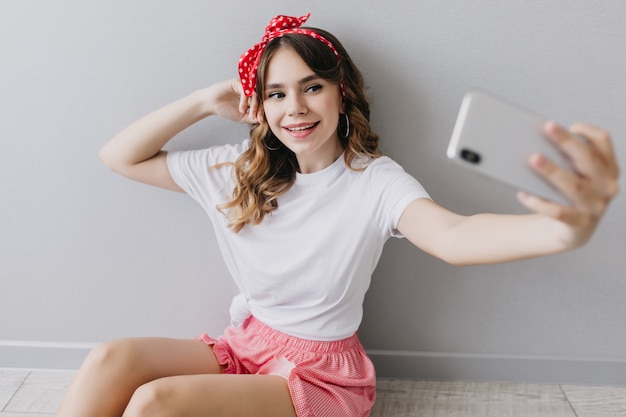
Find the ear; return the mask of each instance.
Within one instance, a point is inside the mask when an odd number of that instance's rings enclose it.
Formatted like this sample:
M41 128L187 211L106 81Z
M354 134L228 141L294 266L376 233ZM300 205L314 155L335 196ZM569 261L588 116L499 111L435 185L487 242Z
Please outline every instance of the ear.
M343 113L345 113L345 106L347 98L347 94L345 84L342 80L338 85L339 89L339 93L341 105L340 105L342 114Z
M259 99L258 101L257 120L258 123L266 123L264 108L263 100L261 100Z

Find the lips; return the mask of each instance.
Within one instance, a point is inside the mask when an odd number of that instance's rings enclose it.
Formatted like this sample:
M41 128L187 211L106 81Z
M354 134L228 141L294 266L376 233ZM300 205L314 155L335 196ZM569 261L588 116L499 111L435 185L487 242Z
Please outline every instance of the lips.
M315 128L319 123L320 122L315 122L313 123L303 123L291 125L284 126L284 130L285 129L292 133L300 133Z

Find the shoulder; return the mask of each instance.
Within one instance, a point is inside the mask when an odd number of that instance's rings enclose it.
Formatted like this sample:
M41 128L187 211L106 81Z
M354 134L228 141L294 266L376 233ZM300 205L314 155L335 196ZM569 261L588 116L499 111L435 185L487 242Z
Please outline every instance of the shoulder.
M374 193L381 194L386 196L395 195L403 197L409 195L415 198L420 198L424 197L429 198L428 194L420 182L413 176L407 172L401 165L391 158L387 156L383 156L376 158L358 159L365 179Z
M249 148L249 144L250 140L247 139L239 143L233 144L228 144L209 148L211 153L213 154L214 159L219 159L219 162L233 162L243 153Z
M201 195L204 190L216 188L220 189L232 181L231 169L229 169L239 157L248 147L249 141L245 140L240 143L216 146L194 150L173 151L167 152L167 166L171 177L178 186L190 195L195 196Z
M234 162L238 159L240 155L248 149L249 145L249 138L239 143L214 146L207 148L199 149L168 152L168 163L171 167L172 165L181 166L210 167L218 164Z
M361 155L355 158L351 164L351 168L363 172L366 176L379 177L381 176L386 177L410 176L401 165L388 156L382 156L375 158L364 156Z
M387 236L400 236L396 230L400 217L408 205L415 200L425 198L430 198L423 186L398 163L388 156L383 156L376 158L360 158L352 164L353 169L362 169L353 173L360 178L357 182L361 186L354 189L360 192L361 201L369 201L371 211L376 222ZM363 200L364 195L368 198Z

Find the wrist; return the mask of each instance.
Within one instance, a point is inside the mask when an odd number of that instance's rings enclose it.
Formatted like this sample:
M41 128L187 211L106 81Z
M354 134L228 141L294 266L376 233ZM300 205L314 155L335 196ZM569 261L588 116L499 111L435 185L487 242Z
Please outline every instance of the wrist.
M198 113L199 118L205 118L216 114L215 107L215 97L210 86L202 89L197 90L191 93L188 97L193 103L193 105Z

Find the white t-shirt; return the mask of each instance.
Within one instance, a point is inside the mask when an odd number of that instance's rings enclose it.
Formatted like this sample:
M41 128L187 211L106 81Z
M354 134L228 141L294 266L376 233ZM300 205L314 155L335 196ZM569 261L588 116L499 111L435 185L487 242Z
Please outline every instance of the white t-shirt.
M362 303L385 242L391 236L401 237L395 228L405 208L416 199L429 197L421 185L388 157L360 161L361 165L370 162L364 171L350 170L345 164L343 155L322 171L308 174L298 174L294 185L278 199L278 207L258 225L247 225L237 234L226 226L230 220L215 207L231 198L234 182L232 166L212 167L218 163L235 161L248 145L247 140L242 143L199 150L168 153L167 159L170 172L175 182L204 207L214 226L216 237L226 263L240 292L234 299L231 308L231 317L234 325L238 325L251 314L272 328L297 337L313 340L338 340L352 336L358 328L362 319Z

